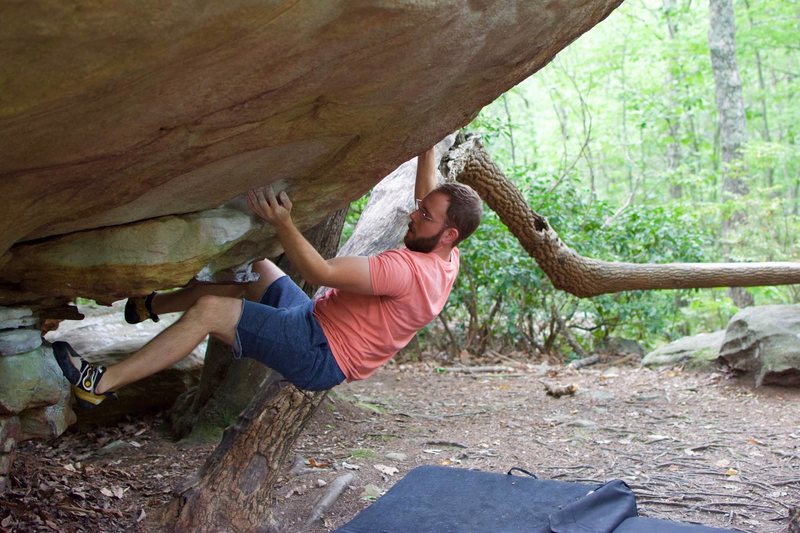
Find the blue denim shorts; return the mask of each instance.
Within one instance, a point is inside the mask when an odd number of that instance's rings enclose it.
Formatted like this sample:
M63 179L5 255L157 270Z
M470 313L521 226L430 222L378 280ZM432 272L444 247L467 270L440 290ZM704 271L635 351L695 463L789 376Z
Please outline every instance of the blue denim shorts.
M329 389L345 380L345 376L336 362L323 331L313 313L313 302L287 275L274 280L262 297L260 303L244 300L241 316L237 325L234 353L237 358L243 355L261 362L279 373L286 379L299 388L312 391Z

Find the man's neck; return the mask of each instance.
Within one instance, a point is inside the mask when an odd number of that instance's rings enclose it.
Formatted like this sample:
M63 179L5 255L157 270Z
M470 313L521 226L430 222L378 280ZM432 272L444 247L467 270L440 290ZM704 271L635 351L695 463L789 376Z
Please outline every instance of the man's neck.
M433 250L429 252L438 256L445 261L449 261L452 253L453 247L438 247Z

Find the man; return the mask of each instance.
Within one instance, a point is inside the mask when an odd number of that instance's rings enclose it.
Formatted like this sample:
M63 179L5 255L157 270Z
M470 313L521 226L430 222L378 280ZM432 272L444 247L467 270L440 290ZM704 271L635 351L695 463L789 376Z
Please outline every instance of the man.
M185 310L183 317L126 360L106 368L86 363L66 342L55 342L52 347L60 368L71 384L81 406L94 407L121 387L169 367L187 356L209 333L232 347L236 357L252 357L277 371L300 389L325 390L343 382L365 379L407 344L420 329L435 318L444 307L460 267L458 245L477 228L481 214L481 200L475 192L463 184L449 183L437 188L433 148L419 156L415 185L416 209L411 213L403 248L368 257L339 257L325 261L295 226L291 217L292 204L285 191L276 196L271 187L251 190L247 202L256 215L273 225L288 258L306 282L330 288L320 299L312 300L268 259L255 263L253 269L261 276L258 281L244 285L194 284L177 291L130 300L126 306L126 320L132 324L148 318L158 321L158 314Z

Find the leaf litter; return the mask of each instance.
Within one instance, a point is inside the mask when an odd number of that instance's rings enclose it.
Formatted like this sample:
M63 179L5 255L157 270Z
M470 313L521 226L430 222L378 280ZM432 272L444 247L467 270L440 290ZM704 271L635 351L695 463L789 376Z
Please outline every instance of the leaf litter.
M389 366L367 381L338 386L301 435L275 486L273 497L283 531L323 532L340 527L418 465L437 464L502 473L519 466L544 478L587 482L623 479L636 491L640 515L769 533L785 528L789 507L800 504L800 390L769 387L753 389L748 382L717 373L700 373L621 366L608 369L585 368L578 370L521 362L509 374L438 372L434 366L422 363ZM146 416L87 431L71 430L53 442L32 441L19 444L6 493L0 495L0 530L5 531L159 531L157 517L179 483L196 472L214 445L186 446L171 440L161 417ZM356 476L319 521L309 524L307 518L332 481L348 470ZM575 385L575 393L557 398L546 395L541 379L557 379ZM372 449L371 456L352 457L353 449Z

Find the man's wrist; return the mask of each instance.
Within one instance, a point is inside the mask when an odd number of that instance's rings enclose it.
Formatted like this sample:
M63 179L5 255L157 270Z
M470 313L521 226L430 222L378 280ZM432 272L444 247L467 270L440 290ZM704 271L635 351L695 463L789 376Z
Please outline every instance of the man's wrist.
M276 231L276 232L281 233L285 232L290 231L295 228L295 226L292 219L290 217L285 219L279 219L272 221L272 224Z

